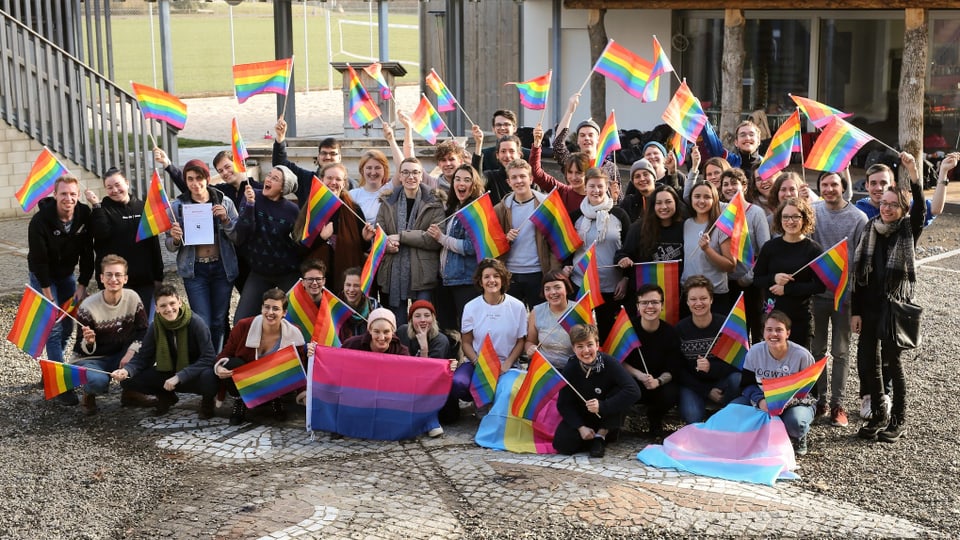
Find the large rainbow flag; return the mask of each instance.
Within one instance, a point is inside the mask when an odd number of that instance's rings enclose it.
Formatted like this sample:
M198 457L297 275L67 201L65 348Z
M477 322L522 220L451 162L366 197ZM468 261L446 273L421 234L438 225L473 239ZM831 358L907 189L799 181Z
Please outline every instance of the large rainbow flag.
M640 342L635 330L624 307L622 306L611 329L601 349L602 350L622 363L633 350L640 347Z
M835 311L839 311L844 297L847 291L849 282L849 258L847 238L844 238L809 264L811 268L826 286L830 290L834 292Z
M305 341L310 341L314 331L314 324L317 317L318 307L313 301L312 297L306 289L302 280L299 280L288 293L288 306L286 319L296 326L302 332Z
M650 79L644 90L642 98L644 102L651 102L657 99L659 91L659 77L665 73L674 71L672 64L664 52L656 35L654 35L652 44L654 61L651 70Z
M375 234L369 254L365 262L361 272L361 289L364 295L368 296L372 287L373 281L377 271L384 257L386 246L386 240L387 236L379 224L376 227Z
M583 245L583 241L577 232L564 205L558 190L554 189L532 213L530 219L539 232L543 235L548 242L555 256L562 261L573 253Z
M805 168L822 171L839 172L844 170L861 147L873 139L873 137L836 116L830 119L826 127L819 135L804 163Z
M44 389L45 399L50 400L61 394L68 392L79 386L86 384L87 380L86 368L79 366L42 359L39 359L40 364Z
M287 94L293 67L293 58L279 60L233 65L233 76L238 102L242 104L252 96L263 93L272 93L286 96Z
M457 101L433 68L425 77L425 83L437 96L438 104L436 109L440 112L448 112L456 110Z
M504 85L515 85L519 93L519 97L522 105L526 108L532 110L542 110L546 108L547 102L552 76L552 70L549 70L545 75L523 82L509 82Z
M248 152L240 134L237 118L233 118L231 128L231 147L232 159L234 170L239 173L246 173L246 166L245 161L249 156Z
M355 438L383 440L398 440L411 439L423 434L447 400L452 384L452 374L448 360L404 356L318 346L309 368L307 403L307 429L315 431L327 431Z
M594 66L592 71L599 73L615 81L629 94L639 99L644 99L644 90L650 78L652 67L650 63L617 43L611 39Z
M486 335L478 354L470 384L469 390L477 407L482 407L492 402L494 398L502 367L499 358L489 335Z
M844 118L852 116L852 113L845 113L827 105L811 99L789 94L792 99L796 104L807 116L811 123L818 129L823 129L830 121L833 117Z
M378 83L380 97L384 100L388 100L392 98L392 92L383 75L382 70L382 64L379 62L374 62L363 68L364 73L365 72Z
M761 384L766 402L768 411L771 416L779 416L793 399L803 399L812 389L827 363L827 358L825 357L797 373L781 377L762 379Z
M368 124L381 115L380 109L366 91L353 67L348 64L349 82L349 118L352 126L358 129L367 124Z
M556 404L556 393L531 420L511 414L511 409L524 380L525 372L512 368L500 376L493 405L488 414L482 418L474 440L481 447L518 453L549 454L557 453L552 444L555 431L561 420Z
M535 417L542 407L548 403L552 397L556 395L564 383L562 376L555 369L542 355L538 350L531 356L527 372L511 406L511 413L515 416L531 420Z
M187 117L187 105L175 96L155 88L132 82L131 83L137 100L144 118L160 120L179 130L184 128Z
M273 353L238 367L234 369L232 378L243 401L246 406L252 408L280 397L285 394L301 388L307 383L296 347L290 345Z
M691 142L696 143L698 137L708 120L698 100L692 93L684 80L679 87L662 115L662 119L678 133Z
M16 313L13 325L6 339L34 358L40 357L50 333L57 321L58 310L55 305L34 289L27 285Z
M444 122L425 95L422 96L417 108L411 116L411 122L414 129L419 134L431 144L435 144L440 133L447 128Z
M42 198L53 192L56 180L69 172L45 146L35 161L25 182L15 194L18 201L25 212L33 209Z
M172 229L171 212L171 206L166 194L158 171L154 170L150 186L148 191L135 240L138 242Z
M300 240L305 245L310 245L314 239L342 205L342 201L315 176L313 176L310 193L306 206L307 218Z
M594 167L600 167L606 157L616 150L622 149L619 137L619 132L615 117L615 113L612 109L599 135L597 146L597 153L596 158L593 164Z
M509 251L510 245L495 213L488 192L483 194L474 201L456 213L456 218L460 219L473 243L478 261L488 258L496 258Z
M743 368L745 358L750 346L745 310L744 294L742 291L722 326L719 334L715 340L710 353L739 369Z
M664 300L661 318L673 326L679 322L680 306L679 261L662 261L664 262L641 263L636 266L636 285L638 289L643 285L649 283L659 285L664 292Z
M730 248L732 257L748 265L752 263L754 256L754 251L746 217L746 211L747 205L742 192L739 192L730 203L726 206L716 222L716 228L731 238Z
M779 128L773 136L762 162L755 172L761 179L767 179L788 166L792 157L793 152L801 152L800 134L801 134L799 114L799 110L795 110Z

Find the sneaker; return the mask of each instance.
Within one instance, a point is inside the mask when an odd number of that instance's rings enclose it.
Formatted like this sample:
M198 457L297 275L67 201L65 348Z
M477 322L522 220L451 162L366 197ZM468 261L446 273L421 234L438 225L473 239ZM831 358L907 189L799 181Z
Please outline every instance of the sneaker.
M91 416L97 413L98 409L96 402L95 395L84 392L82 399L80 402L80 407L83 414L87 416Z
M860 412L860 417L865 420L869 420L872 416L871 398L869 394L862 397L862 402Z
M838 427L848 427L848 419L844 407L840 405L836 405L830 408L830 413L831 425Z
M896 442L905 432L905 428L901 419L897 415L893 415L887 427L877 435L878 440L889 443Z
M247 409L241 398L237 397L234 400L232 412L229 421L229 425L237 425L242 424L245 420L245 416Z
M604 438L597 436L591 442L589 453L590 457L596 458L600 458L604 457L605 453L605 442Z
M826 402L818 402L816 406L816 417L825 417L830 414L830 410Z
M215 415L215 404L213 395L208 397L203 397L198 411L198 418L202 420L212 419Z
M794 451L796 456L805 456L808 452L807 437L803 436L793 442Z
M892 397L888 394L884 394L881 398L881 402L888 416L891 414L892 408Z
M65 406L75 406L79 404L79 399L76 393L72 390L67 392L59 395L54 398L54 400L57 404Z
M884 408L879 411L874 411L869 422L868 422L858 430L858 437L867 440L876 440L879 432L889 425L890 417Z
M444 431L442 427L437 427L428 431L428 436L432 438L441 437L439 436L443 435Z

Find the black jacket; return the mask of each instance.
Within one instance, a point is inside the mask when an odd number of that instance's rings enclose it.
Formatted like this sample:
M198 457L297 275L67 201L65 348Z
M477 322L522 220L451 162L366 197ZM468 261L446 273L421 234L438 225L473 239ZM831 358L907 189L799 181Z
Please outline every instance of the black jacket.
M87 286L94 272L93 241L90 219L92 211L88 206L78 203L75 208L70 232L66 231L58 216L56 201L52 196L41 200L38 205L38 212L32 217L28 229L28 270L36 276L42 287L49 287L54 279L61 279L73 274L79 262L80 271L78 285Z
M98 267L106 254L115 254L124 258L128 264L128 278L127 288L134 288L149 285L163 280L163 265L158 236L150 237L137 243L136 238L145 202L131 197L129 202L125 204L118 203L109 198L103 198L100 208L95 208L91 216L94 239L94 246L96 257L95 263ZM146 302L153 301L147 298Z
M188 323L187 332L188 360L189 364L176 374L182 383L195 379L204 371L213 370L216 353L213 348L209 330L201 318L194 313ZM157 324L153 323L148 327L140 349L134 356L125 368L131 378L146 369L156 365L156 338ZM173 357L172 361L175 367L176 361L176 350L173 344L173 333L165 330L163 338L167 340L170 345L170 350Z

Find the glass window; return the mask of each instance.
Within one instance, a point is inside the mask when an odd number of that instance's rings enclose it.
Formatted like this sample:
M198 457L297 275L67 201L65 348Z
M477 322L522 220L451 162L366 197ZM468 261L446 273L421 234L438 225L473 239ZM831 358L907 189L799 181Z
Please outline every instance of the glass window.
M931 66L927 88L924 137L924 150L929 153L934 153L957 148L960 143L960 19L934 19L932 25L932 44L930 60Z

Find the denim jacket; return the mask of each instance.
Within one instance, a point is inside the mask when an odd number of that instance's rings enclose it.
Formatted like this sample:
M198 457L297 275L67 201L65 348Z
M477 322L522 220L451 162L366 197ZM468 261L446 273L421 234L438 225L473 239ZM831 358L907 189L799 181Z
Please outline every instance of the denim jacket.
M447 286L473 285L473 276L478 265L474 245L459 218L453 217L449 221L446 233L449 238L444 242L444 247L441 255L442 265L441 273L443 284ZM449 242L459 243L459 250L463 252L462 255L450 249L445 245Z
M238 213L233 201L214 188L208 187L210 195L210 203L224 205L230 223L223 225L218 219L214 219L214 228L216 240L219 247L219 256L224 268L227 279L231 282L239 275L237 254L234 245L236 238L235 228L238 220ZM175 245L173 238L168 232L165 239L165 245L168 250L177 253L177 273L183 278L193 278L196 255L196 247L191 245ZM179 224L183 227L183 215L182 208L183 204L193 204L190 194L185 192L172 202L171 206Z

